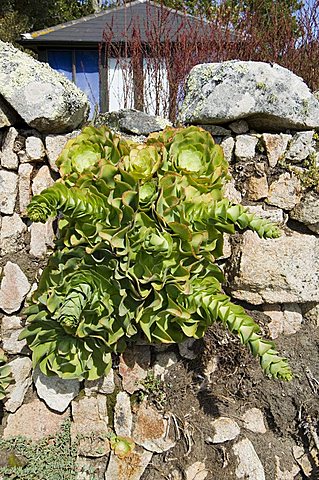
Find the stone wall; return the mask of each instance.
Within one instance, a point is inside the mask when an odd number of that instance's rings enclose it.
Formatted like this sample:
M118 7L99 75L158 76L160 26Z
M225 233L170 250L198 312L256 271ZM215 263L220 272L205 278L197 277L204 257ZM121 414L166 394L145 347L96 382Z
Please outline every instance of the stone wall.
M180 361L194 360L197 351L192 342L181 345L178 350L152 349L146 345L136 346L119 359L119 364L106 378L96 382L68 381L46 377L36 369L32 371L30 353L24 341L17 340L24 321L23 306L34 289L54 245L55 225L52 221L42 224L31 224L26 215L26 208L31 198L58 179L56 160L67 140L78 133L72 129L85 120L85 107L76 120L65 124L66 115L61 114L64 126L57 129L56 116L50 132L49 120L44 122L46 128L34 129L32 120L27 123L17 102L12 102L0 74L0 107L5 104L0 125L0 262L1 272L0 301L1 345L8 357L15 382L9 388L0 430L3 439L13 435L25 435L35 440L58 431L63 421L72 417L72 439L81 434L79 449L79 479L89 479L88 468L93 467L97 479L131 480L140 478L154 455L169 451L178 441L178 435L167 435L169 417L145 402L132 409L130 397L143 389L148 370L163 380L169 369ZM226 238L223 263L227 281L225 290L251 310L263 312L266 332L274 339L296 335L307 321L316 333L319 325L319 209L318 138L314 128L319 126L319 103L290 72L279 72L279 80L273 81L268 66L258 66L258 78L253 65L233 63L231 70L228 62L222 72L207 66L195 71L191 77L182 115L183 122L199 124L211 132L217 142L221 144L230 163L232 178L225 189L228 198L246 205L251 211L282 226L282 236L274 240L263 240L251 232ZM211 435L205 443L219 446L228 454L234 458L235 467L227 473L227 478L291 480L311 472L312 457L292 439L282 446L282 457L257 455L258 435L267 433L267 439L280 445L280 433L265 427L265 411L247 408L239 420L219 415L210 423ZM132 458L120 460L110 449L106 436L111 424L117 435L133 437L137 445ZM213 479L213 466L198 457L185 461L184 478L177 474L168 478ZM156 129L156 119L142 118L148 125L137 128L137 113L122 112L120 129L133 135L151 128ZM226 83L223 91L233 98L229 105L238 105L235 112L226 111L222 100L218 111L210 111L214 89ZM262 109L250 99L266 93ZM36 118L42 118L36 103L27 105ZM282 94L288 102L287 84L293 103L284 110ZM240 82L256 86L257 93L240 87ZM284 468L280 462L283 457L289 457L290 464ZM212 363L207 379L217 369ZM313 376L318 366L310 365ZM31 94L26 93L26 101L31 102ZM12 53L11 47L3 47L6 52ZM112 397L112 410L107 408Z

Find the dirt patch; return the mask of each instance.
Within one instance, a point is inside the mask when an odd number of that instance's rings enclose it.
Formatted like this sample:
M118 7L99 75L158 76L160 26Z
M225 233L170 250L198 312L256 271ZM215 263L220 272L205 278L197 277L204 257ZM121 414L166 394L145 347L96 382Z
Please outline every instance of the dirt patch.
M246 437L252 442L265 470L266 480L274 480L279 471L292 471L295 462L292 452L295 446L302 446L314 467L312 475L308 477L301 472L295 475L295 480L317 477L315 462L309 452L313 446L309 428L310 421L316 430L318 426L319 412L319 391L315 391L316 381L311 386L311 378L319 380L319 329L307 322L297 334L280 338L276 343L281 354L288 357L294 373L294 379L289 383L272 380L263 375L257 361L247 351L234 336L228 333L219 325L210 328L203 340L197 342L198 357L192 361L180 360L170 368L163 384L167 400L164 409L173 414L175 428L178 432L180 439L172 450L162 455L155 455L143 476L142 480L177 479L185 479L185 468L197 461L203 461L208 471L207 480L223 480L236 479L237 460L232 451L232 446L238 439L221 444L212 444L211 438L213 433L211 421L220 416L233 418L241 428L240 438ZM244 428L242 416L252 406L262 411L266 427L266 433L255 433ZM267 327L264 314L255 310L251 313L267 333Z

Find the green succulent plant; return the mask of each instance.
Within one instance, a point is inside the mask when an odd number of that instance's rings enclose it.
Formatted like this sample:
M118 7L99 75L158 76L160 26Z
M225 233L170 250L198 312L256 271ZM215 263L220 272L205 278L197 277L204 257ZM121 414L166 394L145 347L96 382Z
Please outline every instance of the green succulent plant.
M6 390L12 381L12 376L10 366L6 365L7 359L2 349L0 349L0 400L3 400L6 396Z
M279 356L273 344L260 336L258 326L242 307L233 304L222 291L223 275L216 261L223 253L223 234L250 228L263 238L275 238L281 234L275 225L248 212L243 206L233 204L223 197L223 187L228 178L228 166L221 149L207 132L198 127L170 128L150 136L143 145L125 142L105 128L88 127L75 139L68 144L57 162L61 170L62 178L52 186L33 198L28 208L30 220L44 222L50 217L61 216L56 252L52 255L28 310L28 323L21 337L26 339L33 353L33 361L47 375L56 374L63 378L98 378L110 369L112 352L123 352L129 342L141 337L152 342L180 342L189 337L201 338L209 326L218 321L237 335L259 360L264 373L288 381L292 375L286 360Z

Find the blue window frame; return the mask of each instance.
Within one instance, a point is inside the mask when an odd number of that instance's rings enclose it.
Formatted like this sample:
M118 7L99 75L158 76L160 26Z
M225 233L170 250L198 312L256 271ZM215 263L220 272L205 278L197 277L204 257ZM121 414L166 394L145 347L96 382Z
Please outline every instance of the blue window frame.
M96 105L100 108L99 67L99 56L98 51L94 50L47 50L47 59L50 66L55 70L61 73L76 84L88 97L91 106L90 115L92 117Z

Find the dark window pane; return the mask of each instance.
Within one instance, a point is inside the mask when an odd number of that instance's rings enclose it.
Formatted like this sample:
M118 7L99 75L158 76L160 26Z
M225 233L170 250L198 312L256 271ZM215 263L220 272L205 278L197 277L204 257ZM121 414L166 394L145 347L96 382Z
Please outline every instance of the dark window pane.
M64 75L70 80L72 81L72 51L54 51L48 50L48 62L51 67L55 70Z

